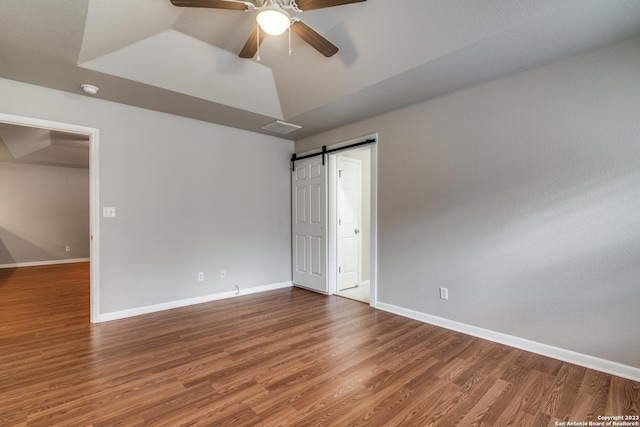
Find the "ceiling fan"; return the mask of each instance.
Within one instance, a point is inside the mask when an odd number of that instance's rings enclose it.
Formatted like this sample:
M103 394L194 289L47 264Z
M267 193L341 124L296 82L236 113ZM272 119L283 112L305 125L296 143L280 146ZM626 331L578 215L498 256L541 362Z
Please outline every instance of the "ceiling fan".
M247 1L225 0L170 0L174 6L185 7L212 8L257 12L256 18L257 24L239 54L240 58L250 58L254 57L266 34L275 35L281 34L288 29L294 33L326 57L330 57L339 51L337 47L298 18L290 16L289 10L297 13L310 10L361 2L367 0L259 0Z

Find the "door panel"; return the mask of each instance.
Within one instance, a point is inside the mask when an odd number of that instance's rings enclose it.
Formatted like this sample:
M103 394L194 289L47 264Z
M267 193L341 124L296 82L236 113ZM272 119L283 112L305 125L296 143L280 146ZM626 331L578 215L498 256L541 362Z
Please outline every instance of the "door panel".
M361 164L360 160L346 157L338 156L337 161L338 176L337 181L337 214L338 218L337 231L338 238L337 245L337 256L338 264L337 285L338 291L358 286L360 282L360 257L361 245L360 241L361 215Z
M310 236L310 258L311 264L310 275L318 277L322 276L322 258L322 240L320 236Z
M307 259L306 254L306 240L305 236L296 236L297 241L295 245L296 249L294 253L296 254L296 258L294 262L295 271L302 274L307 274L306 259Z
M318 184L313 184L309 186L310 194L310 223L318 226L322 226L322 220L324 216L322 209L324 205L322 197L323 195L323 187Z
M306 187L300 187L296 189L295 206L295 217L296 223L304 224L306 221L306 211L305 207L306 197Z
M293 252L295 256L293 272L293 284L323 293L328 293L327 266L326 221L327 217L326 188L326 175L321 155L295 162L296 169L292 175L292 205L294 212L292 212L293 224Z

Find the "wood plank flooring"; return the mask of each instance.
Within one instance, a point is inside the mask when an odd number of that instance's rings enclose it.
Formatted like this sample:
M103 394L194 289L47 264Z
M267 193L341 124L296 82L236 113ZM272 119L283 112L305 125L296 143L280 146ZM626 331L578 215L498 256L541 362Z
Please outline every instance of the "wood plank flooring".
M372 309L368 305L338 297L328 297L293 288L246 296L94 325L89 323L89 265L85 263L0 270L0 426L374 426L557 426L564 422L593 422L603 415L637 417L640 413L640 383L634 382Z

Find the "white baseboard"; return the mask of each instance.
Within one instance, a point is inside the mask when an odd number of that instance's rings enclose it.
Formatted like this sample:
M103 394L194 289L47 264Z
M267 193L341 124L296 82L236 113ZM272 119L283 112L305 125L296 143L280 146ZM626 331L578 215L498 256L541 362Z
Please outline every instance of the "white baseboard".
M203 303L245 295L279 289L293 286L291 281L244 289L241 289L237 295L235 291L224 292L192 298L136 308L120 311L102 314L98 315L98 322L104 322L131 317L176 308Z
M8 264L0 264L0 269L9 268L29 267L34 266L52 265L59 264L75 263L84 262L89 262L91 258L79 258L75 259L71 259L53 260L46 261L24 262Z
M434 316L389 304L378 302L376 308L392 313L466 334L556 359L584 367L636 381L640 381L640 369L630 366L556 347L505 334Z

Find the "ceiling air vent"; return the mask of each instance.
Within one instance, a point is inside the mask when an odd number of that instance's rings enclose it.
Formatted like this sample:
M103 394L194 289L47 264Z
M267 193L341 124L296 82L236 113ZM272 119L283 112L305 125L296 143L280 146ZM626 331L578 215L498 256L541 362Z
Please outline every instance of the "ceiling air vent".
M269 131L281 134L287 134L301 128L301 126L296 125L277 120L277 121L264 126L261 128Z

